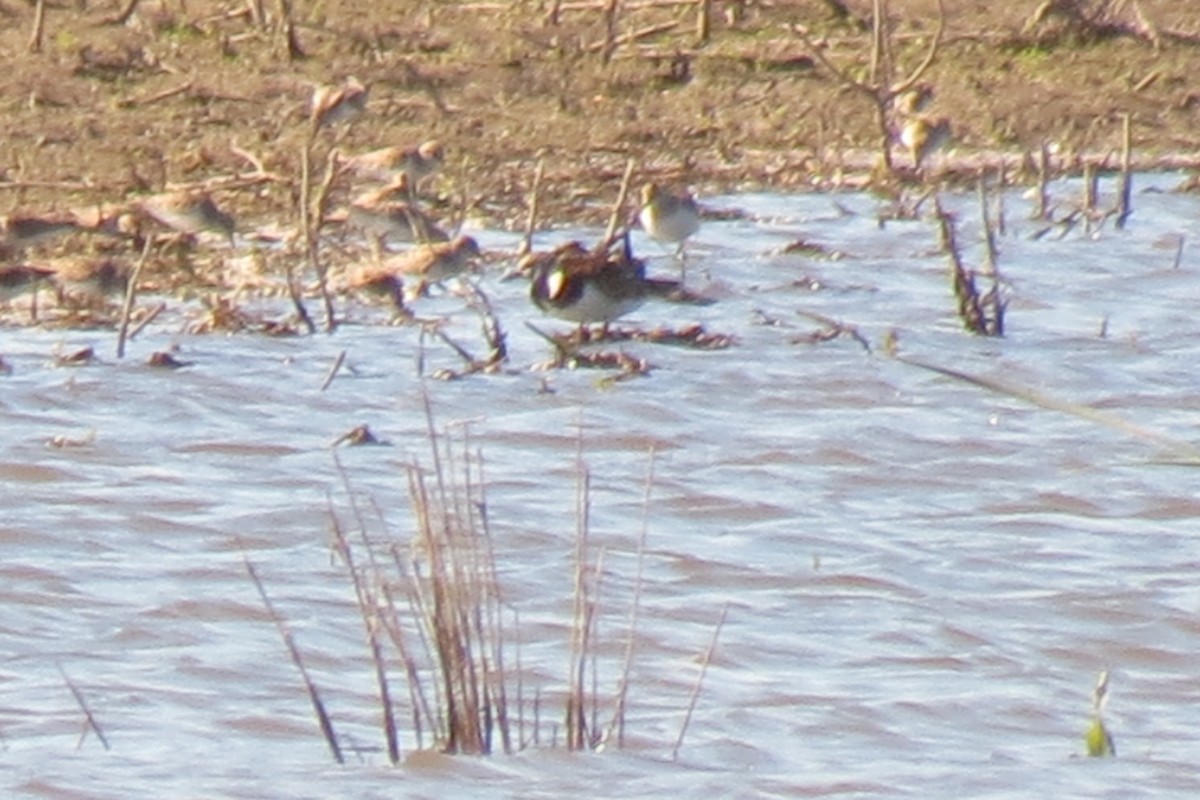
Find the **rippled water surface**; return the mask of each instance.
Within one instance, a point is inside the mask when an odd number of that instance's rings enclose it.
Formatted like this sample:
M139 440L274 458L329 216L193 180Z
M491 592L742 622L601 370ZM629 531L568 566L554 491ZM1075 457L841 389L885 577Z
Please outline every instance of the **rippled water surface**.
M1157 440L890 359L879 344L894 329L900 354L1080 405L1172 440L1192 442L1200 403L1196 306L1200 201L1167 192L1177 176L1143 177L1128 230L1055 231L1035 241L1025 199L1009 196L1000 262L1010 301L1006 339L975 339L960 330L933 221L879 222L881 202L865 195L708 197L708 207L745 212L731 222L708 222L691 248L689 283L718 302L706 307L648 304L623 323L678 328L692 321L737 338L732 348L708 352L641 342L618 346L652 363L650 376L607 385L598 371L531 371L550 346L525 325L564 330L532 309L522 284L482 281L510 338L509 370L450 382L422 380L418 371L460 366L454 352L413 330L373 324L370 308L331 337L185 336L177 311L146 329L119 363L110 331L5 330L1 350L14 372L1 380L0 753L5 795L56 798L290 798L668 796L1148 797L1200 791L1195 755L1200 732L1199 472ZM379 505L390 534L405 541L412 529L405 465L429 460L423 392L441 428L469 420L473 446L482 453L499 570L510 606L521 614L528 669L553 677L566 672L578 453L592 473L591 533L605 560L600 694L615 687L641 528L647 529L640 638L630 689L629 747L583 756L544 746L486 760L417 754L407 731L405 764L392 768L380 750L374 682L349 579L330 549L330 504L345 516L353 496ZM333 765L300 680L243 567L252 560L303 651L351 757ZM1101 668L1113 670L1107 720L1121 756L1113 761L1081 758L1093 683ZM455 296L436 296L418 310L451 315L446 333L479 352L478 321ZM669 758L714 627L726 604L729 612L677 761ZM981 261L976 197L951 196L969 263ZM112 749L89 737L60 667L85 697ZM52 366L53 352L93 344L102 361L78 369ZM390 446L332 449L337 437L364 423ZM144 366L149 353L175 346L191 367L173 372ZM812 337L826 327L803 311L855 326L862 339ZM674 269L664 249L636 238L657 273ZM485 247L512 248L514 236L480 233ZM329 367L344 349L347 367L321 392ZM825 251L785 253L799 239Z

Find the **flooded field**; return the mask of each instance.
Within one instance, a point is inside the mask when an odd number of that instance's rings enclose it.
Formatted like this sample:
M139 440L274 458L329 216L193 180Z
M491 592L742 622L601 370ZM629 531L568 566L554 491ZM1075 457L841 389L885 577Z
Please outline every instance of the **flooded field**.
M185 335L175 307L144 331L117 362L113 332L6 328L0 350L13 372L2 380L0 759L8 796L108 800L138 796L205 798L563 797L581 795L736 797L1146 797L1197 791L1200 612L1197 469L1161 442L913 366L885 355L882 340L893 331L902 355L1080 405L1190 446L1200 408L1196 298L1200 200L1169 192L1180 176L1141 176L1128 230L1055 229L1037 239L1026 198L1009 195L999 261L1009 300L1006 338L978 339L961 331L932 220L879 222L881 201L866 195L741 195L703 199L707 208L742 212L729 222L709 221L690 246L689 285L717 302L704 307L648 303L617 326L681 328L692 321L737 340L713 352L638 342L609 345L650 361L650 374L611 384L598 370L531 370L553 354L534 330L567 330L531 306L525 282L480 281L509 337L506 371L446 382L421 377L459 358L415 329L382 326L378 309L359 308L336 334L297 338ZM411 535L406 464L429 462L425 395L439 427L469 434L483 458L498 567L510 606L520 614L527 669L565 680L579 453L592 474L592 537L606 558L600 694L615 689L641 530L647 528L641 620L630 694L629 746L581 756L544 745L489 759L418 755L407 731L403 766L386 764L368 654L346 569L331 556L329 505L344 513L353 495L377 502L392 536ZM248 557L288 623L350 753L346 766L333 764L301 682L244 569ZM1106 719L1120 758L1083 759L1093 683L1100 669L1113 671ZM448 314L447 335L477 350L479 318L450 293L417 302L421 315ZM712 630L726 605L729 613L678 759L670 759ZM967 261L981 262L976 197L943 198L959 214ZM63 671L86 698L112 749L88 735ZM660 275L676 270L667 251L637 234L633 244ZM339 436L364 423L388 446L332 448ZM94 345L98 364L55 367L53 353ZM145 366L149 353L174 347L188 368L172 371ZM485 249L513 249L516 236L473 230ZM597 230L544 233L538 245L599 237ZM826 341L815 313L856 329ZM342 350L347 362L327 389L320 388ZM1055 198L1076 198L1076 183L1052 185Z

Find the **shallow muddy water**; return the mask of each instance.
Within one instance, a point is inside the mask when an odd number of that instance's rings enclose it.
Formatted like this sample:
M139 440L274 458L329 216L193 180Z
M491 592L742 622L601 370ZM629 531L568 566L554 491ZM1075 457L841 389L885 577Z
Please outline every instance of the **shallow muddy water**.
M6 329L0 351L14 370L2 383L0 759L6 796L61 798L294 798L687 796L1149 797L1198 791L1200 607L1197 472L1159 442L890 359L879 344L895 329L901 354L1068 401L1189 444L1200 408L1196 301L1200 200L1166 193L1178 176L1140 177L1130 227L1034 238L1026 199L1008 197L1000 264L1010 300L1006 339L973 338L960 330L933 221L878 222L880 201L864 195L742 195L704 199L709 208L742 210L739 220L707 223L690 249L689 284L718 302L706 307L646 304L621 325L680 327L695 320L738 341L712 352L636 342L613 346L651 361L651 375L606 386L599 371L530 371L550 350L524 323L564 331L529 304L524 284L482 280L510 337L507 371L448 382L420 379L418 332L375 324L371 308L330 337L186 336L174 311L146 330L118 363L111 332ZM520 613L527 668L553 678L566 672L578 451L592 473L592 539L605 553L600 693L615 686L640 531L647 527L642 619L630 697L629 747L581 756L544 746L488 759L418 755L406 730L404 766L386 764L369 661L345 569L330 556L329 502L343 514L349 503L335 454L355 496L374 499L396 538L412 532L405 464L429 461L423 391L441 428L469 420L472 445L482 452L499 570L509 604ZM351 756L345 767L332 764L298 675L246 574L248 557L291 627ZM1081 758L1095 676L1113 670L1106 719L1120 754L1114 761ZM713 628L726 604L729 613L678 759L669 758ZM447 333L478 352L478 320L452 295L428 299L418 311L452 315ZM980 263L977 198L950 195L969 263ZM812 342L822 327L802 310L854 325L873 351L849 336ZM60 667L86 698L112 749L88 735ZM101 363L73 368L52 366L53 352L94 344ZM364 423L390 446L331 449L337 437ZM174 372L145 367L148 354L176 345L189 367ZM443 344L424 342L424 370L460 365ZM674 269L663 248L634 239L657 273ZM347 367L321 392L330 364L345 349ZM480 232L485 247L510 248L515 237ZM783 252L801 238L825 255ZM1054 196L1074 200L1078 186L1058 183ZM581 231L545 233L543 246ZM653 460L650 508L642 503Z

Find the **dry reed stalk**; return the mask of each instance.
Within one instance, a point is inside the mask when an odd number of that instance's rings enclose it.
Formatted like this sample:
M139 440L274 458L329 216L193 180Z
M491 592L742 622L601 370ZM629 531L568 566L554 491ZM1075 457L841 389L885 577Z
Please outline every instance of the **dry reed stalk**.
M680 732L672 751L671 761L677 760L684 738L699 697L705 677L717 645L720 633L726 620L729 608L728 601L723 608L719 619L715 627L708 647L701 663L701 669L694 687Z
M1181 265L1183 252L1185 244L1186 238L1182 233L1178 237L1177 247L1175 253L1172 269L1177 270L1179 269Z
M488 639L492 645L492 661L495 667L497 725L501 735L504 753L514 752L509 709L504 652L506 647L506 633L501 612L505 605L501 590L493 540L486 503L472 504L472 530L476 529L475 519L482 534L485 550L485 573L493 578L485 584L489 591L486 604ZM480 486L480 497L486 482L482 452L478 451L475 456ZM475 496L468 484L468 497ZM521 678L518 672L518 691Z
M128 0L122 8L116 15L106 20L105 23L111 25L123 26L129 22L141 1L139 0Z
M45 0L36 0L34 20L28 45L28 52L34 54L40 53L43 48L45 21Z
M590 629L589 608L586 578L586 558L589 529L589 496L590 476L586 465L579 461L576 505L577 525L575 555L572 630L569 655L568 694L565 712L565 727L568 750L575 751L583 750L587 739L584 718L584 692L588 633Z
M996 235L1002 237L1007 235L1006 205L1006 191L1008 184L1008 176L1006 164L1002 161L997 168L997 182L995 224Z
M985 258L983 268L983 274L994 274L997 263L997 256L996 235L993 222L989 214L988 195L986 180L986 175L981 175L978 184L978 190L983 237L985 249Z
M1000 294L998 276L993 266L990 276L992 283L991 289L981 298L975 283L974 274L965 267L957 241L954 219L941 205L939 200L935 200L935 213L938 220L942 245L950 259L952 287L956 299L958 316L967 330L974 334L988 336L1003 336L1003 324L1004 304Z
M507 724L506 694L492 688L506 679L495 665L498 626L493 622L500 609L487 607L498 602L493 558L489 558L481 538L487 535L487 528L472 529L473 506L482 506L469 495L476 490L468 477L455 484L448 476L454 474L453 451L442 453L426 397L427 422L433 458L435 484L430 486L424 472L414 465L409 468L410 495L417 524L416 545L429 568L427 573L421 571L419 562L414 558L413 607L423 628L440 691L438 724L442 751L450 753L485 754L491 752L497 725ZM511 740L508 733L501 730L501 741L509 748Z
M152 243L152 236L146 236L141 254L128 280L122 306L121 319L118 330L118 337L116 353L118 360L124 357L131 313L136 293L137 282L148 258Z
M308 200L310 191L311 151L313 136L310 136L308 141L302 144L300 152L301 168L298 209L301 236L307 255L312 234L309 214L310 208ZM284 254L289 295L297 315L311 336L317 330L304 304L301 289L296 279L294 264L288 253Z
M532 251L532 238L536 229L539 210L541 184L544 173L544 159L539 157L534 173L528 208L528 212L525 229L521 244L516 254L518 258L528 254Z
M88 729L93 730L106 751L111 750L108 740L98 723L84 696L77 686L69 677L61 665L57 665L61 676L76 702L84 714L86 723L77 748L82 746L83 739L86 735Z
M975 375L920 359L893 353L893 357L900 362L964 382L992 392L1021 400L1042 408L1072 415L1149 442L1175 456L1180 464L1187 466L1200 466L1200 448L1189 443L1122 419L1101 409L1060 399L1028 387L1010 383L1001 379Z
M471 445L469 426L465 425L461 448L436 429L428 396L423 399L432 463L426 470L413 463L407 469L411 514L416 527L406 557L397 544L387 547L388 558L376 559L363 514L342 475L365 556L354 556L348 532L330 513L338 552L351 573L357 603L366 629L382 703L391 703L383 643L388 642L401 655L418 739L427 725L438 749L445 753L488 754L500 749L507 753L543 743L540 687L532 687L532 718L526 716L519 613L512 609L516 634L509 633L502 615L505 608L485 494L486 478L482 454ZM641 598L648 510L653 482L653 461L647 479L642 532L638 547L638 572L618 701L606 733L602 733L597 649L598 601L604 565L603 551L590 565L590 475L582 459L582 440L578 462L573 610L570 635L564 742L571 750L596 749L616 731L621 742ZM384 727L392 757L399 753L395 722L385 709ZM509 674L507 647L516 643L515 676ZM557 746L560 723L551 723L550 746ZM509 680L515 680L515 709L510 708ZM416 631L420 647L413 647L409 630ZM435 703L428 702L427 685L432 684ZM405 597L398 605L396 601L397 588Z
M118 101L118 107L125 108L145 107L188 92L193 88L195 82L189 80L180 85L163 90L141 98L129 98Z
M327 156L325 174L316 194L312 199L312 206L307 216L309 223L309 237L306 241L309 262L317 277L319 290L322 298L325 315L325 332L332 333L336 328L336 319L331 292L328 283L326 266L320 257L319 249L320 243L320 231L324 221L330 192L338 171L338 155L336 149L331 149ZM311 224L315 219L315 227Z
M1037 167L1037 199L1032 218L1038 220L1050 220L1048 185L1050 179L1049 150L1047 143L1042 142L1038 152Z
M608 249L617 238L620 221L627 197L633 172L636 162L631 158L627 162L617 198L612 209L604 237L594 251L598 254L607 253Z
M419 748L424 748L424 731L427 723L431 728L436 739L444 739L445 735L440 726L441 718L436 710L443 707L439 682L434 682L434 703L430 704L421 675L415 652L409 646L400 621L400 614L388 582L384 581L382 585L390 614L384 621L390 637L404 664L412 705L414 731ZM414 574L419 574L415 565L407 564L401 557L397 546L388 548L398 577L410 579L404 581L405 600L417 620L426 619L421 594L416 591ZM432 650L425 627L418 624L415 628L421 652L429 654ZM412 482L413 476L409 473L410 496L413 496ZM364 529L363 534L364 545L370 547ZM414 514L420 513L420 509L414 509Z
M642 523L637 546L634 592L628 623L626 647L613 712L613 716L604 739L611 742L615 730L618 748L623 748L625 739L625 716L630 678L635 650L643 587L645 549L648 536L649 512L654 481L656 450L653 446L649 454L650 461L644 489L643 500Z
M602 52L602 63L606 66L610 63L616 48L616 34L620 5L620 0L607 0L603 11L605 30L605 37Z
M389 762L395 766L401 761L398 736L386 667L379 633L380 625L377 599L356 564L354 555L344 531L331 505L328 510L333 535L340 555L350 575L356 598L356 603L366 634L378 688L383 727ZM348 483L342 466L335 456L335 462L344 487Z
M318 691L305 666L293 636L285 621L275 608L269 598L253 564L246 558L244 562L248 573L269 615L281 636L291 659L299 672L319 723L322 734L338 764L344 764L345 760L330 718L321 699Z
M696 30L696 41L698 47L707 45L710 39L711 33L711 8L712 0L696 0L697 13Z
M247 5L247 9L254 26L260 30L266 27L266 16L263 4L263 0L248 0Z
M290 0L277 0L277 8L279 32L285 52L289 61L294 61L304 58L305 54L300 46L296 33L292 12L292 6Z
M614 38L611 45L614 49L619 46L657 35L673 29L679 25L673 21L651 25L641 29L635 30ZM582 50L586 52L602 51L608 44L605 40L589 45Z
M1132 156L1131 114L1125 112L1122 116L1122 148L1119 197L1115 224L1118 229L1124 229L1129 216L1132 212L1131 196L1132 192L1132 172L1131 168Z

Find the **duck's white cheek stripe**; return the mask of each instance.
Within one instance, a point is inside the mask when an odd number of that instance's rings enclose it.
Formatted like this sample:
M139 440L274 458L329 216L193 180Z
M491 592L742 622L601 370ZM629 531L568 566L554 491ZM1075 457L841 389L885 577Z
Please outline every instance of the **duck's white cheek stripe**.
M561 296L565 289L566 285L566 280L561 270L555 270L548 275L546 282L547 291L549 299L556 300Z

